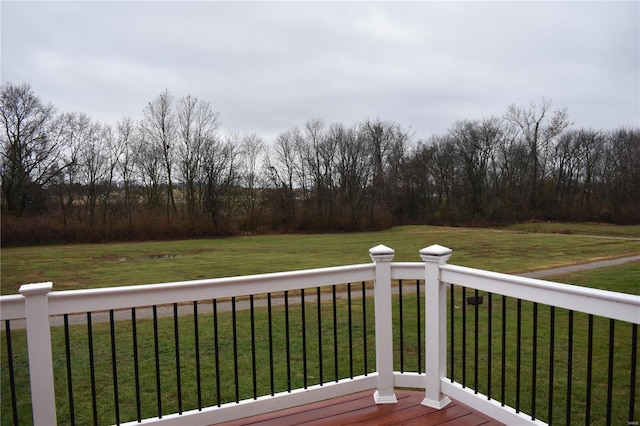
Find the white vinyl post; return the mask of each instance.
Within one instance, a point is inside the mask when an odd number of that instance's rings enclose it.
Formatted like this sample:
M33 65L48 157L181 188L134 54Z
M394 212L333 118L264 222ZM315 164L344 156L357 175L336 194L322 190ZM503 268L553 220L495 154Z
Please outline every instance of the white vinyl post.
M376 350L376 367L378 375L378 382L377 389L374 395L374 399L377 404L385 404L398 403L394 391L393 364L392 312L391 287L391 262L395 254L394 250L383 245L379 245L368 250L375 265L374 301L375 307L375 328Z
M49 323L48 294L52 288L52 282L22 285L18 290L25 298L25 306L27 337L33 419L34 425L56 425L56 414L53 367L50 328Z
M445 377L446 371L446 292L442 287L440 280L440 266L446 263L452 253L451 249L436 244L420 250L420 255L425 264L425 364L426 380L425 397L421 404L437 409L441 409L451 402L449 398L441 392L441 379Z

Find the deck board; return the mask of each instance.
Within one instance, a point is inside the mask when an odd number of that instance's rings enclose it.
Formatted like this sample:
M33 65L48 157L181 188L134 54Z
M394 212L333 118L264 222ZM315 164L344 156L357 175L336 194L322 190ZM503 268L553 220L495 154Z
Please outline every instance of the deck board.
M361 392L315 403L223 423L224 426L262 426L267 425L290 426L301 424L315 426L359 425L386 426L397 425L410 426L414 425L429 426L445 425L468 426L484 425L489 426L501 426L501 423L487 417L458 402L454 401L444 408L439 410L421 405L424 396L422 392L402 390L396 390L397 404L374 404L372 391Z

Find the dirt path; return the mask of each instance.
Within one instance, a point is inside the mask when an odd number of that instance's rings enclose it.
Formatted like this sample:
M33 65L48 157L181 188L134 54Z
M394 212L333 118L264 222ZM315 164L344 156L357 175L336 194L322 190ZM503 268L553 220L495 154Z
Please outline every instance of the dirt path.
M541 278L584 270L594 269L613 266L640 260L640 255L592 262L548 269L529 272L516 275L532 278ZM73 314L68 316L69 324L86 324L88 318L86 314ZM149 308L136 308L136 319L148 319L153 317L153 310ZM131 309L114 311L114 317L116 321L131 320ZM109 322L109 312L97 312L92 314L92 323ZM157 317L173 316L173 306L157 306ZM193 304L182 304L177 307L179 316L193 314ZM217 312L228 312L232 310L232 305L230 301L218 302ZM305 302L310 303L316 302L317 298L316 292L311 289L305 292ZM245 310L250 308L250 301L245 299L236 301L236 310ZM198 304L198 313L210 313L213 309L211 303ZM51 316L50 321L51 326L63 326L63 316ZM25 327L25 320L12 320L11 329L21 329ZM266 307L268 302L266 298L254 299L254 307ZM284 298L275 296L272 300L272 306L284 306ZM288 305L297 305L301 303L301 298L297 296L290 296ZM348 292L340 292L336 294L337 299L344 300L348 298ZM332 300L332 295L324 293L320 296L323 302ZM353 297L359 297L362 293L361 289L352 290ZM367 290L366 295L369 296L373 295L373 290ZM394 294L398 294L398 287L392 289ZM0 329L4 330L6 324L2 323ZM411 293L412 289L407 291Z
M632 256L614 259L609 259L581 264L572 265L535 271L519 274L516 275L532 278L541 278L580 271L600 268L614 266L626 263L640 260L640 255Z

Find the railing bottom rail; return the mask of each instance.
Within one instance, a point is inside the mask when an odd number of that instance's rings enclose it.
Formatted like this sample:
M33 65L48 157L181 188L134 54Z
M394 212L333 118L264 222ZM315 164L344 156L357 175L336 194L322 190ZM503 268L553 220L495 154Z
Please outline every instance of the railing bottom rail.
M465 405L486 415L502 423L509 425L548 425L544 422L539 420L532 420L530 415L523 412L516 412L516 410L494 399L490 399L485 395L470 388L464 387L459 383L455 382L452 383L448 378L441 379L441 389L443 393Z
M302 388L278 393L272 396L268 395L256 398L227 403L220 406L208 407L201 410L194 410L186 411L181 414L173 414L157 418L148 418L141 421L134 421L122 424L127 426L144 425L168 425L175 426L201 424L207 424L212 425L303 405L367 390L372 390L372 395L377 386L378 376L377 372L369 374L327 383L310 386L306 389Z

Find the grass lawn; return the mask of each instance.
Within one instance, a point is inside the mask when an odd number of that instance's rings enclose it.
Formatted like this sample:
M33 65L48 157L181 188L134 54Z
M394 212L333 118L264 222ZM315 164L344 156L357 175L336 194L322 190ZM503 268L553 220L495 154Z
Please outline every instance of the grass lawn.
M536 234L487 230L409 226L376 233L328 235L295 235L151 243L3 249L2 258L2 293L13 293L20 282L16 276L33 276L28 282L54 280L54 289L78 288L178 280L369 262L368 249L380 243L395 248L397 261L418 261L418 249L435 243L453 248L451 263L506 272L520 271L639 253L639 241L581 237L571 234ZM253 369L257 378L255 392L260 395L276 392L304 386L305 363L308 385L339 378L375 370L373 300L366 299L366 320L363 320L362 298L353 298L350 346L347 301L337 301L338 337L334 340L332 303L323 303L319 321L316 303L306 303L304 321L301 304L290 307L289 318L291 371L286 370L286 314L282 307L273 307L272 323L274 375L270 374L269 322L267 308L256 308L254 315L255 352L251 342L252 323L249 311L238 311L235 319L238 338L234 349L232 312L222 312L217 315L218 352L215 348L215 329L212 314L198 314L198 333L193 316L157 319L160 383L157 384L153 320L137 320L141 418L158 415L156 386L160 386L160 403L164 414L253 397ZM135 420L137 413L132 323L128 321L115 324L113 347L109 324L92 324L94 378L91 374L87 325L71 325L69 334L75 422L82 424L93 422L92 401L97 401L95 415L99 424L116 422L113 389L112 350L116 352L120 421ZM507 299L505 383L506 403L514 406L517 384L517 334L521 338L520 409L529 412L535 406L537 418L548 419L551 308L522 302L520 332L516 320L517 301ZM478 307L478 391L488 393L488 362L491 358L492 397L499 398L501 382L501 296L493 296L489 316L488 301ZM415 283L403 283L403 350L399 345L399 298L394 298L395 369L400 370L401 353L405 371L417 371L419 358L424 362L418 343ZM552 280L640 295L640 261L614 267L548 278ZM591 414L593 424L606 423L607 376L609 320L594 318ZM615 323L614 393L611 424L627 424L631 341L629 324ZM574 314L571 423L584 423L586 393L588 316ZM568 312L556 308L554 338L553 423L564 424L567 402ZM462 366L466 367L466 385L475 386L475 308L462 304L462 289L455 288L454 321L458 328L466 315L465 357L462 348L462 332L457 330L454 339L454 378L461 382ZM52 333L59 424L68 424L70 419L64 327L54 327ZM21 424L30 422L30 411L25 331L11 331ZM0 335L2 425L12 423L9 384L6 333ZM534 308L537 316L537 351L533 351ZM530 391L534 370L537 383L535 402ZM157 254L176 254L175 258L151 258ZM640 418L640 403L636 403L635 419ZM198 373L201 377L202 389L196 387ZM322 324L322 335L318 335L318 322ZM216 355L219 360L219 371L216 375ZM492 319L490 340L488 318ZM181 361L176 366L176 349ZM183 384L178 390L177 375ZM535 352L537 368L532 368ZM196 339L200 350L196 357ZM492 342L491 357L487 347Z
M2 250L0 294L15 294L21 284L53 280L55 290L63 290L177 281L252 274L370 262L367 250L379 244L387 245L396 251L395 261L420 261L418 250L436 243L450 248L454 251L450 263L502 272L513 273L640 253L640 240L624 240L612 238L594 238L580 235L543 233L525 233L520 231L422 226L403 226L380 232L333 234L255 236L220 239L133 243L73 245L8 248ZM640 234L640 226L623 227L592 225L583 225L580 232L601 236L604 228L617 237L621 236L636 237Z

